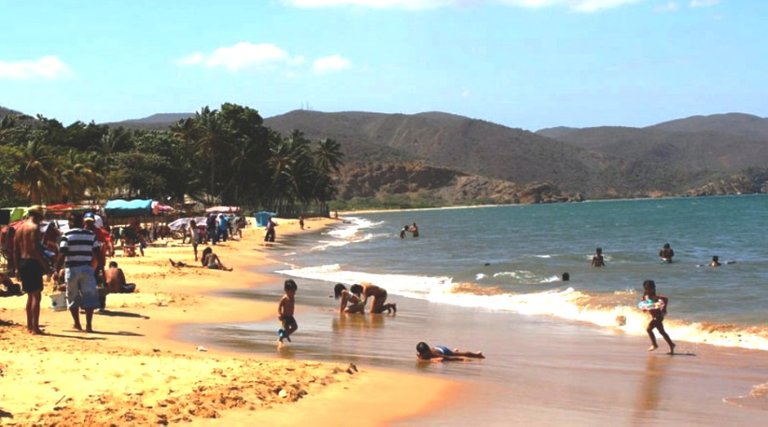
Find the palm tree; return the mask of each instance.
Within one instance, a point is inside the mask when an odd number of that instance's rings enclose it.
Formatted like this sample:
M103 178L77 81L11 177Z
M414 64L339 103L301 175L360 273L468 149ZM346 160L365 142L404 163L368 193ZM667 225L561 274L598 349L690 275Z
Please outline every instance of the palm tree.
M222 127L216 109L212 110L206 106L199 112L195 114L196 126L199 132L199 136L196 142L196 146L198 154L210 162L210 181L209 194L212 196L218 196L215 189L216 177L216 161L217 153L222 137Z
M73 201L82 199L87 190L98 191L102 185L103 177L95 171L94 164L96 155L89 153L85 153L70 149L64 157L58 168L59 183L62 191L62 196L70 201Z
M99 150L102 157L106 160L110 159L115 153L127 151L131 146L131 133L121 126L117 128L110 128L101 138L99 142Z
M287 138L277 139L271 150L271 156L269 160L269 164L272 171L272 181L273 193L277 202L282 205L287 205L295 201L307 202L311 197L312 177L313 177L309 146L309 142L300 131L295 131Z
M33 138L27 142L22 151L22 166L19 177L14 185L15 189L20 192L33 204L40 204L58 193L58 186L54 175L55 165L54 158L50 153L49 147L42 143L39 139Z
M333 197L336 189L333 183L332 174L338 172L341 165L344 154L342 153L340 144L331 138L326 138L319 141L316 145L313 151L315 166L319 175L315 182L313 189L313 193L316 199L322 202L326 202Z
M216 167L217 159L221 157L219 151L224 148L223 144L225 139L225 134L220 116L217 110L205 106L191 118L180 120L172 129L174 135L182 140L192 150L195 157L208 163L209 169L209 186L208 191L210 197L216 197L221 195L216 192Z
M235 202L240 200L241 189L249 184L248 180L252 177L256 178L258 174L249 174L244 172L250 169L251 171L257 168L259 153L261 147L249 138L241 136L235 140L232 146L232 153L229 164L230 168L230 178L227 187L232 187L232 197Z
M318 142L314 150L315 163L319 170L327 174L334 172L338 172L339 168L342 164L342 160L344 156L339 143L332 139L328 138L324 138Z

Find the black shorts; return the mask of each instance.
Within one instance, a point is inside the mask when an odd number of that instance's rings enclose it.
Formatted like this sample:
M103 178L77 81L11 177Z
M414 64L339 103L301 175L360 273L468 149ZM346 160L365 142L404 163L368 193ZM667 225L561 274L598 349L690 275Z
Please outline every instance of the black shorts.
M25 293L41 292L43 289L43 279L42 281L43 271L42 267L38 261L34 259L19 259L19 276L22 284L22 288Z
M282 323L283 328L285 329L292 325L293 329L297 328L297 323L294 317L292 316L281 316L280 319Z

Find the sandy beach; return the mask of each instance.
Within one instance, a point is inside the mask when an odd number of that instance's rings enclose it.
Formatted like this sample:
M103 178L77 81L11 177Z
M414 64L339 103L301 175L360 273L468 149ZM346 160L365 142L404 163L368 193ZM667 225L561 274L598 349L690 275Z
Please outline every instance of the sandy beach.
M397 315L338 316L336 301L329 299L330 283L299 279L297 317L300 327L292 343L279 352L276 348L276 309L284 277L271 272L299 248L312 244L321 237L313 234L335 223L329 219L309 219L303 232L293 220L278 220L278 243L267 247L262 241L263 229L248 228L242 241L229 241L214 247L225 265L235 268L233 272L170 266L169 258L193 265L192 246L172 242L147 249L145 257L114 257L140 292L108 295L107 313L94 316L95 334L73 331L69 312L50 310L47 297L40 321L47 336L28 336L23 325L25 297L0 298L0 422L4 425L135 425L186 423L194 425L418 425L460 426L478 422L488 425L643 425L651 424L718 425L761 425L768 406L765 385L768 374L767 353L678 341L679 356L670 357L661 350L648 354L646 337L602 330L594 325L466 307L439 304L393 295L400 308ZM418 363L412 353L417 339L426 339L435 344L447 343L485 352L488 359L463 363Z
M0 298L0 422L5 425L138 425L189 422L199 424L227 422L231 425L253 424L270 425L302 425L310 421L316 425L384 425L434 410L459 395L460 385L453 381L355 365L345 361L335 363L276 359L272 353L242 354L207 345L203 346L178 339L176 332L181 325L258 321L276 317L277 301L258 303L224 296L214 291L244 289L273 284L279 277L254 273L253 267L268 262L262 237L263 229L248 227L242 241L228 241L214 247L224 264L235 269L229 272L192 267L173 268L168 258L194 265L191 246L172 241L148 248L145 257L114 257L130 281L138 284L138 293L108 295L106 313L94 315L94 334L73 330L69 312L49 309L50 283L46 288L41 316L44 337L26 334L24 308L26 296ZM316 232L334 221L329 219L307 219L307 230L300 230L296 221L279 219L278 240L293 235Z

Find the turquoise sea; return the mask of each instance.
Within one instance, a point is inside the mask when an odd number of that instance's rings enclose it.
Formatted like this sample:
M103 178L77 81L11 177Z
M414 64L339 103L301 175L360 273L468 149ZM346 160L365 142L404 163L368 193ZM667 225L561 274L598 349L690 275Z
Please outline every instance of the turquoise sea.
M762 234L768 225L768 196L743 196L423 210L345 215L334 228L284 239L278 232L278 244L267 247L271 258L278 261L261 272L275 274L274 284L228 293L232 296L278 304L284 280L291 276L299 283L296 318L300 327L289 345L276 350L277 319L239 324L194 325L181 332L192 342L281 357L357 364L458 380L469 387L460 400L422 418L404 420L396 425L460 426L480 422L489 425L644 425L648 424L717 425L763 425L768 404L768 244ZM386 289L399 310L393 315L341 315L332 290L335 283L371 282ZM665 323L681 357L669 357L663 340L659 351L649 352L645 327L650 317L636 308L644 279L655 279L659 293L671 299ZM418 341L484 352L488 359L461 363L419 363L414 350ZM657 255L664 242L677 252L673 264L661 264ZM603 268L589 267L594 248L603 247L607 265ZM417 222L421 237L399 239L401 227ZM725 265L714 269L705 265L716 254ZM563 272L571 274L567 283L560 280Z
M748 196L607 201L561 204L487 207L390 212L353 215L305 249L282 255L289 267L280 273L296 277L349 284L367 281L386 288L394 300L397 295L444 304L551 317L565 321L588 322L644 335L642 325L648 317L634 307L642 295L642 282L647 279L656 281L658 292L671 298L667 323L673 325L679 340L768 350L768 241L763 234L768 227L768 197L760 195ZM676 254L673 264L661 264L657 254L664 243L670 243ZM401 226L417 222L421 237L399 239ZM606 268L592 268L589 263L596 247L604 248ZM713 255L718 255L723 265L717 269L706 266ZM565 271L571 276L567 283L560 280Z

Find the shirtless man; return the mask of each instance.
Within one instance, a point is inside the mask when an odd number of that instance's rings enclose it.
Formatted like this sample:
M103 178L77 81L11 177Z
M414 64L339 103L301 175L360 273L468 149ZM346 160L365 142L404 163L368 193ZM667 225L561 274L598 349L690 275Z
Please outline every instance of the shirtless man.
M373 297L373 300L371 308L371 313L376 314L380 314L384 312L397 312L396 304L392 303L386 303L387 297L387 293L386 289L377 286L369 283L363 283L362 285L358 284L355 284L350 287L350 292L363 299L362 306L364 308L369 297Z
M18 277L22 284L22 288L27 295L26 313L27 317L27 327L29 334L40 335L44 333L39 326L41 295L43 288L43 274L49 274L50 270L41 249L41 235L39 227L42 218L42 214L38 208L34 207L29 210L27 218L17 231L15 238L15 258L18 262Z
M669 243L665 243L659 253L659 257L663 263L672 263L672 258L675 256L674 251L671 247Z
M109 267L106 271L106 285L110 293L131 293L135 291L136 287L135 283L127 283L123 270L119 268L117 262L111 260Z

